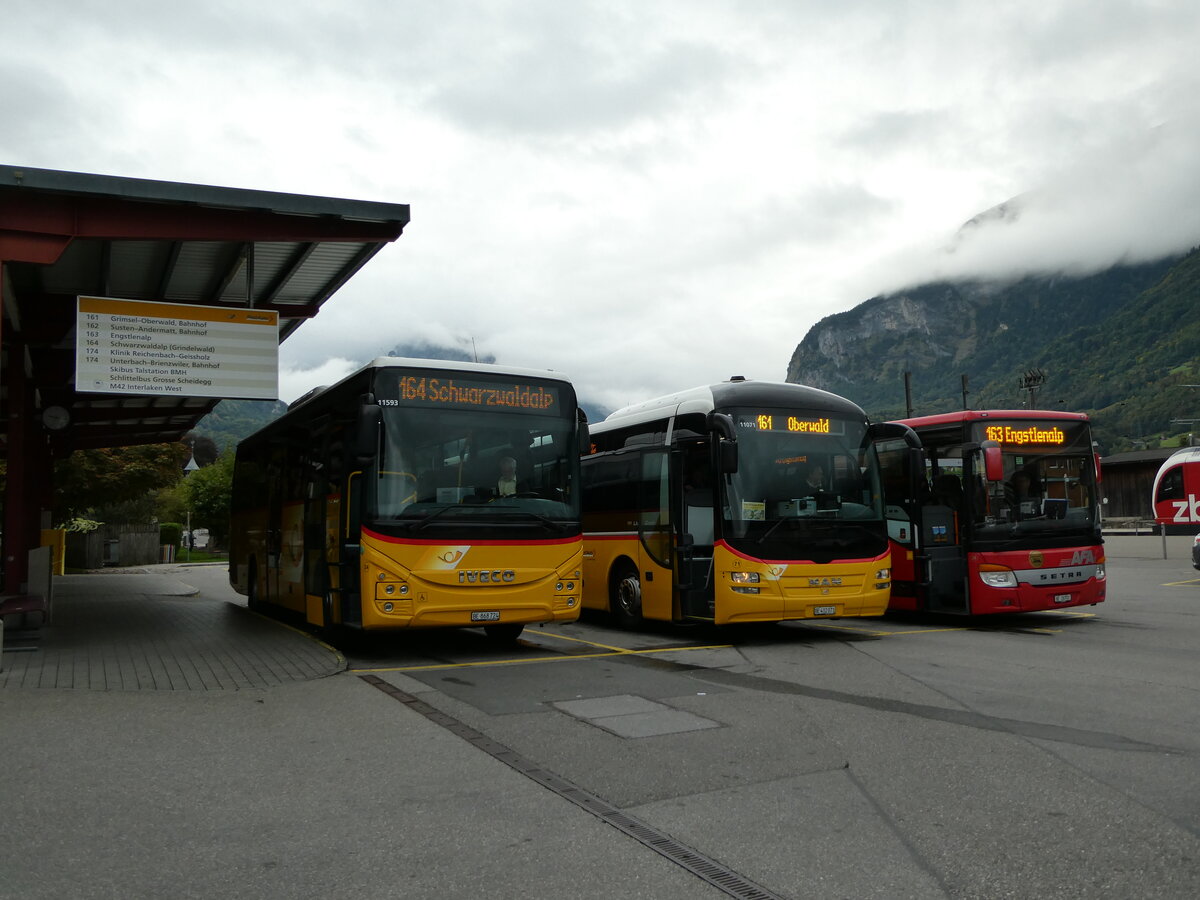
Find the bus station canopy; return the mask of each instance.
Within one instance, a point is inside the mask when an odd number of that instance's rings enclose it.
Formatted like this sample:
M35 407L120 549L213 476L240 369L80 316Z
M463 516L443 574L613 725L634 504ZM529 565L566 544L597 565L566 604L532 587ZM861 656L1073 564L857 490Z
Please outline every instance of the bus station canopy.
M112 447L178 440L218 403L220 398L88 393L75 390L76 303L78 295L278 311L280 343L310 317L387 243L397 239L410 219L408 205L247 190L0 165L0 302L3 306L0 438L0 455L9 455L13 418L40 424L41 412L57 406L69 412L68 426L46 435L56 456L73 449Z

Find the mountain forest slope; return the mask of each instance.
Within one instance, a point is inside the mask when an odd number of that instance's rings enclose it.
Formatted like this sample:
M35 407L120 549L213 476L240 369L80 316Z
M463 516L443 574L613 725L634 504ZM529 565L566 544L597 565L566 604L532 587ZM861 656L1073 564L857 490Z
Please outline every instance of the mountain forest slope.
M875 418L895 418L905 414L904 372L911 372L913 413L919 415L963 408L962 375L968 378L970 408L1022 408L1030 398L1020 385L1025 373L1039 370L1046 377L1035 398L1035 406L1086 412L1093 416L1103 452L1112 453L1189 431L1191 426L1174 420L1200 418L1200 389L1186 386L1200 383L1200 250L1186 255L1143 265L1119 265L1090 276L1030 277L1010 282L937 282L869 300L846 312L827 317L813 326L792 355L786 379L843 394L861 405Z

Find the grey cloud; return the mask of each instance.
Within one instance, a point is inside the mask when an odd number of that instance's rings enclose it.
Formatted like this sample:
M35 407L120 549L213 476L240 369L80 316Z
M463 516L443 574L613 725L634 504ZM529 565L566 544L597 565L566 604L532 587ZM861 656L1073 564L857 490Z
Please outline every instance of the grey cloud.
M925 146L938 141L955 127L953 119L947 111L930 109L880 111L861 117L851 128L847 129L837 138L839 143L846 148L871 152L886 152L897 149L908 149L913 146Z
M571 132L576 138L597 130L629 125L648 117L669 115L688 100L718 87L730 64L716 48L676 42L626 58L589 44L584 36L572 35L535 44L455 74L431 94L428 104L469 130L552 136Z

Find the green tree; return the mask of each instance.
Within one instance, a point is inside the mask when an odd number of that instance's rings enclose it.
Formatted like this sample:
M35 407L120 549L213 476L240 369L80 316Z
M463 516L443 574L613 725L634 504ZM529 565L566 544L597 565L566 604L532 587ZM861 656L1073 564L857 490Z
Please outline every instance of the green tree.
M194 471L182 482L181 490L186 509L191 512L191 528L208 528L212 542L219 546L226 546L230 528L230 505L235 454L233 448L227 447L212 465Z
M99 508L141 499L149 492L174 484L182 478L182 469L189 457L190 449L181 443L170 443L106 449L80 450L55 463L54 520L59 523Z

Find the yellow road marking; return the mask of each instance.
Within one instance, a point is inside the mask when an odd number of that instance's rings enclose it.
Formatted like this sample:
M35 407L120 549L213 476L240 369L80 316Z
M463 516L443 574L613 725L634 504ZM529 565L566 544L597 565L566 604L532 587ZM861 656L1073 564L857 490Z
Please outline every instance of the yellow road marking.
M920 634L962 631L969 630L965 627L955 627L931 629L916 629L904 631L889 631L852 626L804 621L800 623L808 627L822 628L863 633L874 636L904 636L912 634Z
M1176 582L1166 583L1162 586L1186 586L1200 584L1200 578L1192 579Z
M421 671L445 669L511 665L546 662L555 662L612 657L627 655L643 655L701 650L726 649L732 645L711 645L705 646L667 647L641 650L615 649L608 652L497 660L487 660L471 662L371 668L352 668L347 671L354 673L375 673Z
M530 630L528 634L553 638L597 648L603 652L465 662L386 667L350 668L349 672L362 673L412 672L446 669L483 667L594 659L630 655L647 655L733 648L732 644L657 647L638 650L615 646L552 632ZM973 630L974 626L916 629L896 631L866 628L861 626L841 625L829 622L802 621L798 624L810 627L853 632L880 637L897 637ZM1097 614L1062 610L1045 610L1052 614L1075 618L1092 618ZM1062 629L1029 628L1028 631L1050 634L1062 633Z
M585 644L590 646L599 647L610 651L625 652L627 648L623 648L599 643L600 642L590 641L566 635L550 632L530 630L525 633L540 635L538 636L552 637L567 641Z

